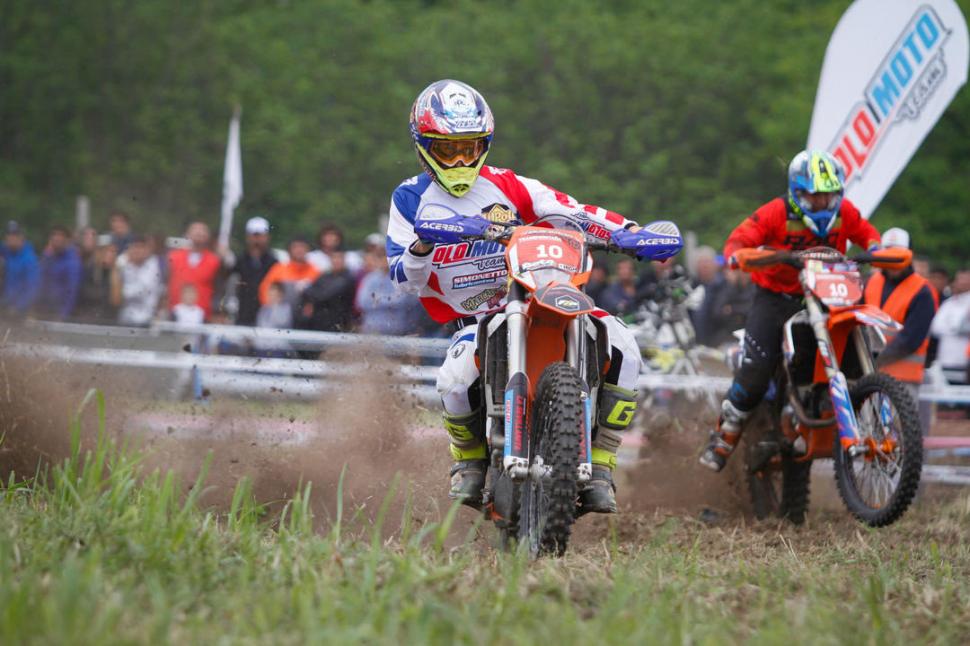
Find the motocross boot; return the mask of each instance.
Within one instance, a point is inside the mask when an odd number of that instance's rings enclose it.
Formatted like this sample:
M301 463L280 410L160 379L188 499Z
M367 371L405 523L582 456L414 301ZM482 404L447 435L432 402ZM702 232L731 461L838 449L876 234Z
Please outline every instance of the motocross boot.
M478 509L482 502L482 494L485 484L488 464L480 414L478 410L465 415L450 415L446 413L443 417L446 429L451 439L451 453L456 462L450 471L451 484L449 498L461 500L462 504Z
M636 393L611 384L604 384L601 389L599 398L597 428L592 441L592 477L580 491L578 515L592 512L597 513L617 513L613 473L616 467L616 455L621 442L621 435L617 432L626 429L632 421L637 408Z
M743 421L748 417L749 413L738 409L726 398L722 403L722 411L718 423L717 430L711 433L709 441L699 459L700 464L715 472L720 472L726 465L728 459L734 450L740 438Z
M461 500L461 503L476 509L481 508L488 464L488 460L466 460L456 462L450 470L451 486L448 498Z
M592 476L579 492L579 506L577 512L577 517L588 513L618 513L615 495L615 486L612 475L612 469L606 466L594 464L592 468Z

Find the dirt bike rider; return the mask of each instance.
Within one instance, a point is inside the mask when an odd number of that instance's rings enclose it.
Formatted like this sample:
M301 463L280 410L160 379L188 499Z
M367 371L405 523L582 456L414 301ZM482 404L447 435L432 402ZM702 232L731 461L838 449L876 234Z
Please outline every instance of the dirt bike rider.
M817 246L829 246L845 254L848 240L866 249L876 249L881 243L880 234L844 195L844 173L840 164L828 152L807 150L796 155L788 167L788 193L765 204L734 229L726 241L724 255L733 268L746 269L746 262L760 246L783 250L802 250ZM719 423L699 459L700 463L716 472L722 470L739 440L743 422L765 395L780 356L783 324L804 306L797 270L788 265L777 265L753 272L752 279L758 288L746 320L742 362L722 404Z
M510 170L484 165L494 131L492 114L482 95L465 83L447 79L434 82L419 94L411 110L410 129L419 161L426 172L406 180L393 192L388 225L387 250L391 278L399 288L418 295L431 317L442 324L454 321L458 326L438 376L437 388L443 400L445 428L450 436L453 459L451 495L474 507L480 506L488 467L475 354L478 316L504 307L507 278L503 246L496 242L463 240L463 235L480 234L493 222L529 224L544 216L558 215L568 222L544 220L543 225L579 225L590 234L610 239L623 248L640 249L640 258L661 258L676 255L682 244L662 246L643 243L653 235L622 216L599 207L584 204L533 179L518 176ZM636 383L640 370L640 353L633 334L620 322L600 309L593 313L605 323L612 348L610 368L600 392L597 426L592 445L593 478L579 495L584 511L611 513L617 511L612 474L621 431L629 425L636 409Z

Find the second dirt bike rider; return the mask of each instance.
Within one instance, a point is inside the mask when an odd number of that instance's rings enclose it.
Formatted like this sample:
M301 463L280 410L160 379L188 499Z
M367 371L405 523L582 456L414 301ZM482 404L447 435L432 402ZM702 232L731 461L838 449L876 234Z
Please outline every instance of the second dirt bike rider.
M570 196L508 170L484 165L494 131L493 116L482 95L463 82L444 79L431 84L419 94L411 110L410 129L417 155L425 173L403 181L393 193L388 225L387 248L391 279L402 289L418 295L431 317L440 323L454 322L458 325L436 383L445 410L444 425L450 437L453 459L451 495L476 508L481 502L488 464L476 362L477 317L504 307L508 279L503 246L497 242L463 240L468 217L475 216L475 221L530 224L545 216L562 216L542 221L542 225L578 227L627 249L640 249L643 257L671 257L680 250L680 243L665 250L654 245L633 221L597 206L580 204ZM599 309L593 314L605 322L611 346L610 367L600 394L598 418L592 444L593 477L579 495L583 510L604 513L616 512L613 476L621 431L631 424L636 407L636 384L641 365L640 352L633 335L621 322Z
M849 241L871 251L881 244L880 234L844 195L844 177L841 165L827 152L806 150L796 155L789 165L787 195L773 200L760 207L731 233L725 245L724 255L732 267L745 268L746 255L761 246L782 250L802 250L818 246L831 247L844 254ZM722 470L739 440L743 422L764 397L780 357L783 324L803 307L802 290L796 269L785 264L754 271L752 278L758 289L746 320L741 364L722 404L718 426L699 459L702 465L716 471Z

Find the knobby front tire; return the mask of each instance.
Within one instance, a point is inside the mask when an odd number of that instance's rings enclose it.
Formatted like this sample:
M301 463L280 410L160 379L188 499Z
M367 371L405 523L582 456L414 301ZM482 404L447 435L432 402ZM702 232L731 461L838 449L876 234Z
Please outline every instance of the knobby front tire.
M911 503L919 484L922 466L923 446L917 407L903 385L888 375L874 372L859 379L849 392L859 424L861 438L872 436L880 451L852 456L842 448L837 437L833 451L836 484L844 504L856 518L872 527L885 527L901 517ZM881 449L886 445L894 445L893 449L888 451Z
M549 365L543 372L538 383L532 413L532 432L530 442L530 468L538 462L544 465L550 474L544 479L529 477L522 485L520 510L518 519L520 544L525 544L533 557L549 554L560 556L565 553L575 516L578 489L577 474L579 462L579 451L585 415L583 401L584 384L572 367L562 361Z

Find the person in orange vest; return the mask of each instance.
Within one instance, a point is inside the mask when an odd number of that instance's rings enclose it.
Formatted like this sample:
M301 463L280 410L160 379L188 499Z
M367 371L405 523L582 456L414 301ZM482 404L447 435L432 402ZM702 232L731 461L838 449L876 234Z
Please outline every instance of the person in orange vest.
M915 272L912 266L901 269L891 269L877 270L869 279L864 290L864 302L878 307L904 326L901 331L887 340L887 344L877 358L876 365L878 369L894 377L906 386L915 401L919 405L919 391L924 375L930 327L939 304L936 293L927 280ZM883 247L895 247L910 248L910 237L907 231L900 228L892 228L883 233ZM929 407L920 406L921 422L924 434L928 431Z

